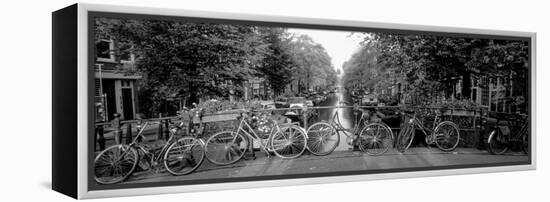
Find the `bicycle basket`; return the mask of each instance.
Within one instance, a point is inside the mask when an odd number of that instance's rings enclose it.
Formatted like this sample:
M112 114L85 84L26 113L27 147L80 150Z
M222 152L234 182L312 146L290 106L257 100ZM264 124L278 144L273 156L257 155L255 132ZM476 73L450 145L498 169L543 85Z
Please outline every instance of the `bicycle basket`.
M269 136L274 126L274 122L268 119L259 119L257 123L255 129L254 129L256 133L260 138L265 139L269 138Z

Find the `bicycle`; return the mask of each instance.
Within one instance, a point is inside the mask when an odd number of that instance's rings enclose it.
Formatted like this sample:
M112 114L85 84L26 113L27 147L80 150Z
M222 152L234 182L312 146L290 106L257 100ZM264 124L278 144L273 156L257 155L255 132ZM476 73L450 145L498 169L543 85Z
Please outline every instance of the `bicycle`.
M358 106L354 106L355 123L353 128L346 128L340 123L338 110L335 113L329 121L323 121L312 124L307 130L308 138L308 150L313 154L319 156L324 156L332 153L340 142L340 134L344 134L346 137L348 145L357 146L362 151L370 155L379 155L385 153L392 144L393 138L393 134L389 126L382 122L376 122L368 123L361 128L360 125L364 123L371 116L369 111L359 108ZM358 120L358 112L361 112L361 116Z
M403 115L409 117L409 118L405 120L401 128L396 141L396 148L400 153L404 153L411 145L414 138L415 133L416 129L420 129L424 133L425 137L425 141L428 146L434 144L441 150L447 152L453 151L458 145L460 138L460 134L458 128L456 124L450 121L441 121L440 112L436 110L436 114L431 128L427 128L424 124L424 122L417 117L417 112L416 109L412 115L403 112Z
M255 117L249 118L249 111L245 111L240 113L237 119L239 123L235 131L225 131L219 132L211 136L205 143L205 148L206 158L211 162L217 165L227 165L232 164L238 161L243 157L250 145L249 140L260 142L260 148L270 157L272 152L279 157L285 159L291 159L299 157L305 151L306 147L307 136L304 129L294 124L280 124L271 119L264 118L265 124L263 133L256 132L249 122Z
M504 126L500 126L498 120L495 127L490 133L488 138L489 152L492 154L499 155L503 154L511 148L520 148L524 154L529 154L529 146L528 125L527 116L521 115L517 115L522 117L513 120L521 120L517 121L507 120L508 125L515 129L519 128L519 130L510 131L509 127Z
M178 125L171 125L169 138L160 149L151 149L139 141L145 139L143 133L151 121L147 121L142 125L138 125L138 133L131 143L127 145L123 144L119 144L111 146L99 153L94 160L94 170L96 183L105 184L114 184L125 180L134 172L138 164L142 167L143 159L148 164L145 169L155 168L155 172L160 172L163 168L173 175L185 175L190 173L197 169L202 163L204 159L204 144L201 140L191 136L186 136L176 139L176 133L183 130L184 123L183 121Z

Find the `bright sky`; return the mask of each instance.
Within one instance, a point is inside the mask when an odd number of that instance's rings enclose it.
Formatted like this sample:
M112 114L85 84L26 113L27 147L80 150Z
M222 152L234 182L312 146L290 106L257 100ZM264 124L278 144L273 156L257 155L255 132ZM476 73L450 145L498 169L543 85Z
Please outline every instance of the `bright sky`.
M342 69L343 63L349 59L359 46L360 40L361 42L361 37L357 35L351 35L351 32L341 31L315 30L317 29L288 29L288 32L298 34L303 34L308 35L317 43L321 44L326 50L329 55L332 59L332 63L335 69Z

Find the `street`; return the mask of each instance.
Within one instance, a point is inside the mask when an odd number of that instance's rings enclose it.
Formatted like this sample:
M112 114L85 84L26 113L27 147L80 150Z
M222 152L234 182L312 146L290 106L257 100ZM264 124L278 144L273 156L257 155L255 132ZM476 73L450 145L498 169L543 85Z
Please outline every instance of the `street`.
M161 172L157 173L149 171L136 172L121 184L127 184L151 182L182 181L200 179L211 179L279 175L322 173L328 172L351 171L405 168L425 167L430 166L454 166L473 164L479 164L515 162L524 161L528 161L528 156L511 153L508 155L491 155L487 152L469 148L458 148L453 152L447 153L439 151L437 148L429 148L421 147L419 148L410 148L406 153L401 154L393 149L382 155L378 156L372 156L356 151L337 151L327 156L317 156L306 154L296 159L286 160L281 159L274 156L267 158L263 152L256 152L258 158L254 160L241 160L233 165L223 166L217 166L205 160L201 166L191 174L182 176L173 176L166 172Z
M340 143L332 154L325 156L317 156L306 153L297 159L284 160L274 156L268 157L261 151L256 151L257 158L253 160L241 160L232 165L222 166L214 165L205 159L201 166L191 174L182 176L173 176L166 172L143 171L135 173L121 184L153 182L180 181L200 179L214 179L259 176L320 173L350 171L410 168L436 166L456 166L460 165L516 162L528 160L528 156L524 155L511 153L507 155L491 155L487 151L470 148L458 148L452 152L443 152L435 147L412 147L406 152L402 154L392 148L382 155L376 156L371 156L359 151L353 151L352 147L346 143L346 135L341 131ZM332 108L328 109L317 109L319 114L315 121L329 120L335 113L339 113L338 119L345 128L353 128L354 116L351 108ZM328 95L318 106L341 106L345 100L344 92L340 91Z
M370 45L352 43L360 49L345 54L335 63L324 47L313 40L307 30L294 30L288 48L282 48L280 40L292 32L270 28L260 34L254 26L248 29L212 26L210 31L193 24L186 24L187 28L177 25L182 33L192 29L206 30L205 34L239 30L244 32L227 39L225 34L213 42L194 40L179 49L165 50L168 44L151 56L148 61L155 61L166 52L179 53L161 64L153 63L142 67L143 74L131 79L122 76L124 87L107 76L111 64L97 64L100 100L96 103L99 122L112 121L101 125L105 130L97 130L97 152L115 143L114 134L121 135L126 145L138 135L143 138L141 144L156 148L166 144L164 140L169 134L184 135L186 127L169 132L169 122L186 124L192 122L174 112L185 108L202 110L193 126L194 135L202 139L223 142L225 138L211 138L214 134L236 128L235 120L241 110L276 110L271 113L276 120L298 122L307 131L308 127L321 121L329 121L338 132L339 140L333 152L325 156L316 156L307 152L302 156L291 160L268 156L257 148L261 145L252 141L256 159L243 159L231 165L217 166L205 159L198 169L182 176L172 176L156 165L149 170L142 161L131 177L120 183L132 183L224 179L245 177L340 172L345 171L368 171L441 166L486 165L490 163L516 163L529 161L529 156L520 154L492 155L485 149L503 145L508 141L494 141L489 145L485 134L524 133L505 129L494 130L484 124L482 116L502 118L499 114L484 113L483 109L510 115L525 113L524 88L520 81L525 80L526 72L517 65L517 69L493 68L500 76L488 76L487 65L460 71L435 57L456 57L456 55L430 55L435 51L429 51L417 60L399 61L404 58L419 58L408 54L419 49L402 46L403 51L389 52L379 47L392 47L402 39L378 33L379 38L365 39ZM362 135L362 140L372 136L371 148L379 148L383 139L386 146L396 141L404 122L412 125L402 134L412 134L405 153L399 153L394 147L375 157L359 151L356 140L358 136L376 131L377 135ZM122 167L132 168L124 164L112 164L105 160L95 164L100 175L117 174ZM187 52L178 52L193 46L203 55L192 62L196 67L188 68L184 65L175 65L190 58ZM164 117L162 121L154 120L146 123L158 122L138 131L136 119L138 110L141 117ZM243 50L260 50L269 54L257 55L255 51L236 55L231 51L213 51L228 44ZM379 121L394 134L379 135L379 130L363 130L367 124ZM468 53L472 48L455 45L452 40L446 40L448 47L456 47L458 52L467 54L455 59L459 61L479 53ZM414 44L425 50L430 50L435 44L425 45L435 39L414 37L406 40L421 40ZM250 131L260 131L258 126L265 120L248 118L243 120L252 125ZM293 151L293 135L289 135L283 149ZM234 139L228 144L220 144L222 149L229 151L236 145ZM507 42L514 50L527 47L516 42ZM171 42L176 37L168 33L157 36ZM142 97L132 94L134 86L142 87ZM228 58L227 62L207 60L199 62L201 58ZM433 145L447 142L453 147L439 149ZM481 48L496 49L491 43L477 43ZM472 64L484 61L487 56L470 59ZM109 41L99 41L108 52L111 46ZM522 55L513 56L495 55L495 58L522 58ZM409 110L413 110L415 119L404 119ZM124 23L113 21L100 21L101 25ZM237 45L233 43L253 39L258 41ZM311 148L329 148L329 144L317 146ZM135 98L139 98L139 106L133 106ZM349 35L338 35L344 42ZM323 135L319 142L329 142ZM252 66L263 67L250 72ZM151 51L150 46L143 46L143 50ZM162 72L152 67L165 67ZM498 77L511 73L514 77ZM526 61L517 60L515 64L522 64ZM513 86L508 80L520 84ZM465 64L454 64L461 68ZM418 68L411 72L410 67ZM234 117L223 113L232 113Z

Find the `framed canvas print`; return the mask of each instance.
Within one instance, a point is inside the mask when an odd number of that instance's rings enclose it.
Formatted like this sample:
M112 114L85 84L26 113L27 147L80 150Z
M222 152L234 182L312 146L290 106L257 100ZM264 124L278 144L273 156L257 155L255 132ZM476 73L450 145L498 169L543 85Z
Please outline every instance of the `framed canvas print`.
M76 4L53 12L53 189L75 198L88 198L199 191L302 184L524 170L535 169L535 33L302 18L104 5Z

